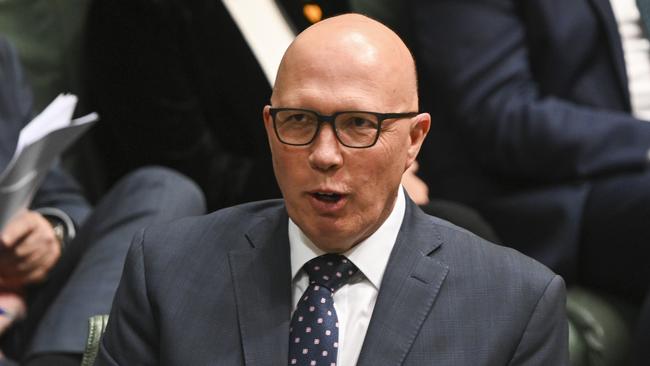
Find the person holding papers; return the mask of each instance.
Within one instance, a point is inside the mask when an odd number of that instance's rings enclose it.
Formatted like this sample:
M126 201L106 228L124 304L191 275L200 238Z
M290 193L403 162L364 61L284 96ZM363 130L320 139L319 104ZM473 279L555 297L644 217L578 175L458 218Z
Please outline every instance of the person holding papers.
M77 184L57 166L53 166L35 194L30 207L13 216L0 230L0 350L0 365L11 364L9 358L27 365L79 365L88 331L87 320L91 316L108 312L120 275L131 237L141 228L155 222L165 221L182 216L200 214L204 211L204 199L195 184L177 173L164 168L143 168L125 177L93 209L84 198ZM7 41L0 37L0 172L4 171L13 156L21 129L31 120L31 95L25 83L15 51Z

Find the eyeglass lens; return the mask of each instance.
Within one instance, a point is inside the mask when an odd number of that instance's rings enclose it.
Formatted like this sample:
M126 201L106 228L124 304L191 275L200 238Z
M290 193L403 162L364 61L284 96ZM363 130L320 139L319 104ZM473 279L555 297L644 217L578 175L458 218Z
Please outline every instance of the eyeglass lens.
M375 141L378 130L379 121L377 117L371 113L357 112L346 112L337 115L334 121L335 131L340 141L345 145L353 147L363 147L371 145ZM276 130L281 141L286 143L299 145L309 143L315 136L318 130L319 124L318 116L313 112L298 110L284 110L278 112L275 117Z

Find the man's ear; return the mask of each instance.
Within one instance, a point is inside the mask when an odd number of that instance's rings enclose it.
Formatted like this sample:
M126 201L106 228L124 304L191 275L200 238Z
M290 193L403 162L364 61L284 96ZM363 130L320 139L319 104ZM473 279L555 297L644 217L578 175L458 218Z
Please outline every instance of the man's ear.
M270 105L266 105L263 109L263 120L269 142L271 142L271 140L274 136L275 133L274 130L272 118L270 111L271 107Z
M275 137L275 134L273 126L272 118L270 112L271 105L266 105L263 109L263 121L265 129L267 134L267 138L269 145L270 148L273 149L272 139L276 138Z
M270 110L271 106L269 105L265 105L263 109L263 120L266 130L267 128L267 133L272 130L272 119L270 114Z
M430 115L427 113L421 113L411 119L411 127L409 133L409 143L407 163L406 169L410 166L416 158L419 152L425 138L430 129L431 119Z

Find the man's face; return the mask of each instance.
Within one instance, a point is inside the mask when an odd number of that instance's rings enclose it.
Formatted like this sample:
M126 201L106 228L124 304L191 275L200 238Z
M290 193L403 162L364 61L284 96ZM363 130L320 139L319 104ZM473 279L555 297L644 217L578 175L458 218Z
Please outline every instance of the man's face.
M386 120L383 124L377 143L371 147L362 149L345 147L337 139L330 124L323 124L314 141L308 146L292 146L281 143L275 135L268 105L264 110L264 120L273 157L274 171L285 201L289 216L318 247L327 252L344 252L374 232L389 215L394 205L402 174L413 161L426 131L419 131L421 115L411 118ZM406 97L397 94L391 83L396 78L386 74L394 71L389 67L372 67L355 53L349 57L341 55L336 62L309 51L288 61L281 81L272 98L273 107L310 109L326 116L340 111L411 112L414 108L406 102Z

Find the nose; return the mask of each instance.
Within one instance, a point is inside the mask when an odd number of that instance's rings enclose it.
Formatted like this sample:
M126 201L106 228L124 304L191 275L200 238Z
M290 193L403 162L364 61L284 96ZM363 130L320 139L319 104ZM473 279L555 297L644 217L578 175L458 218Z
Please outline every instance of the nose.
M329 171L337 169L343 164L343 157L341 154L341 146L336 136L332 126L328 123L322 125L315 139L310 146L309 162L311 167L314 169L322 171Z

